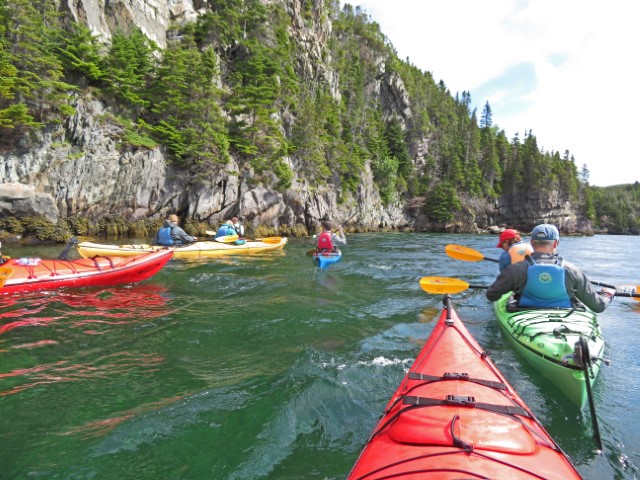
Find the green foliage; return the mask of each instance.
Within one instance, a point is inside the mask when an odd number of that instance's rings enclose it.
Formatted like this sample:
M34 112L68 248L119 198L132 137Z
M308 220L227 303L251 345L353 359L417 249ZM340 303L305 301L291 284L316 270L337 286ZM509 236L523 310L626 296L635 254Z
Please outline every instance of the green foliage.
M454 185L447 182L442 182L432 189L428 194L426 203L425 212L429 218L437 221L444 222L451 221L454 217L456 212L463 208Z
M215 81L219 74L216 57L212 49L208 48L201 52L196 47L190 30L185 30L182 42L169 45L165 51L161 62L146 94L151 112L146 128L156 139L168 147L176 160L181 165L190 166L200 172L208 170L213 166L229 163L229 140L219 104L221 95Z
M108 54L102 61L101 69L104 73L106 88L110 93L125 101L137 106L147 106L148 102L145 98L147 83L155 72L155 60L154 53L158 48L156 44L145 36L140 29L136 29L129 35L114 33Z
M383 202L389 204L408 196L426 195L428 216L439 221L449 221L460 206L458 194L483 199L526 191L556 191L564 200L583 203L585 215L599 226L627 233L638 229L638 202L635 189L589 187L587 165L578 170L571 152L544 152L532 131L509 138L494 122L491 107L487 101L478 119L468 92L452 95L443 80L436 83L429 72L421 71L407 59L401 61L387 38L364 10L334 0L324 3L302 0L303 28L315 28L314 21L332 20L327 50L318 53L296 39L291 19L282 3L257 0L211 0L195 23L170 28L167 47L162 51L139 30L115 33L106 48L84 26L60 21L55 0L0 0L0 144L14 145L33 130L62 121L73 112L72 95L79 88L110 104L121 116L111 119L121 126L120 145L129 148L165 147L171 163L196 175L207 175L229 162L232 153L242 168L252 167L257 175L247 181L255 183L275 178L278 188L288 189L295 173L315 187L330 183L342 194L356 191L368 162ZM130 226L109 222L94 227L116 235L128 231ZM395 92L396 85L404 85L405 92ZM390 101L389 92L403 94Z
M36 3L26 0L0 0L0 133L1 143L12 143L18 140L21 134L50 122L59 123L63 117L73 112L69 104L69 93L75 90L73 86L63 81L63 65L57 54L57 45L55 40L60 30L56 4L53 0L46 0Z
M298 104L296 115L297 119L292 128L292 133L291 137L298 174L313 184L323 184L330 178L331 172L328 162L328 147L332 140L329 133L330 127L335 111L328 108L331 104L331 98L325 93L320 91L316 92L305 90Z
M228 98L227 107L233 117L230 127L231 142L238 151L247 156L255 156L257 161L260 158L271 157L281 146L285 139L275 118L280 90L279 78L283 73L277 60L273 55L271 50L256 40L249 40L243 45L246 49L245 57L235 64L233 91L233 95ZM260 162L256 161L252 165L257 168Z
M371 160L371 168L373 173L374 179L378 186L379 192L382 200L386 205L397 199L396 191L396 187L398 180L399 162L397 157L391 153L391 148L390 143L385 136L385 126L379 111L371 111L367 130L368 136L368 150ZM395 145L397 150L398 145Z
M35 121L29 113L28 107L24 104L18 103L16 104L12 104L5 108L0 110L0 128L11 129L19 127L32 127L36 128L41 126L41 123Z
M628 234L640 234L640 182L635 182L634 184L603 187L590 187L585 190L592 196L595 213L595 217L594 222L597 227L606 228L613 233Z
M409 156L407 145L404 137L404 133L401 125L397 118L393 117L387 124L385 129L384 136L390 155L396 159L398 165L396 173L406 179L411 177L413 169L413 165Z
M105 76L101 64L100 46L96 38L87 27L74 23L72 23L67 31L56 30L59 55L66 75L75 75L86 78L90 82L95 82L100 80Z

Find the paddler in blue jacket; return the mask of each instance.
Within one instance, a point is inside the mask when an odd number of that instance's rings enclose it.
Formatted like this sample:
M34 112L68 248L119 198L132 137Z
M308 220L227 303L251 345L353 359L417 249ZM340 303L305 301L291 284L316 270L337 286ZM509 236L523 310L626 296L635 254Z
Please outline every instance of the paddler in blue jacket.
M225 237L230 236L234 236L238 234L233 227L231 220L228 220L221 224L215 235L215 241Z
M565 308L580 307L579 301L597 314L604 311L614 296L615 290L602 288L599 293L594 290L589 279L577 266L565 261L555 253L559 242L559 230L552 224L542 224L535 227L531 233L531 244L534 252L523 261L511 265L502 271L486 292L487 299L493 302L501 298L505 294L514 291L518 307L535 308Z
M532 247L522 239L519 232L513 229L506 229L501 232L497 248L501 248L503 251L499 259L499 271L501 272L511 264L524 260L526 255L530 255L533 251Z
M197 241L197 237L188 235L183 229L178 226L179 218L174 214L167 214L162 226L158 231L154 243L157 245L167 246L187 244Z

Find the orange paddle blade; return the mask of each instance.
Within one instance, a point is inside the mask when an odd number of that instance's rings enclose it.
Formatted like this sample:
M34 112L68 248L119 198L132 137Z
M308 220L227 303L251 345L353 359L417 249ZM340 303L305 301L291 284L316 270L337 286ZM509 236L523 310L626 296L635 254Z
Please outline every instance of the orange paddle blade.
M474 262L484 260L496 262L500 261L498 259L488 258L478 251L461 245L450 244L445 246L445 252L451 257L458 260L469 261Z
M615 287L617 297L618 296L628 296L632 298L637 301L640 301L640 285L623 285Z
M271 244L277 244L281 242L282 238L283 237L276 236L274 237L273 237L256 238L255 241Z
M459 260L468 261L480 261L484 259L484 255L477 251L470 248L459 245L450 244L445 246L445 252L451 257Z
M430 276L432 277L422 277L419 282L420 285L423 290L429 293L444 294L449 294L458 293L469 288L469 283L459 279L443 277Z

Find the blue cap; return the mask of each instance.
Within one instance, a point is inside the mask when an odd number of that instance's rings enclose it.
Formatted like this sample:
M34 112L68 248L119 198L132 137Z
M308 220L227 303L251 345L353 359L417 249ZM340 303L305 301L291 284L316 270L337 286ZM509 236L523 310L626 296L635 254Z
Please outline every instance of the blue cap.
M541 241L559 240L559 231L554 225L550 224L542 224L537 226L532 230L531 235L531 240L543 240Z

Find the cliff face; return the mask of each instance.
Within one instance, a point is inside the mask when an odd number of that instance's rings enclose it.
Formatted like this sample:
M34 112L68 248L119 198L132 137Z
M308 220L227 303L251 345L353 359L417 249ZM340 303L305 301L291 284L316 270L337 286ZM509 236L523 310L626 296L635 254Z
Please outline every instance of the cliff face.
M109 106L93 98L81 96L76 99L76 113L60 126L39 133L37 141L18 151L0 153L0 213L4 215L40 214L54 222L61 217L80 216L95 220L109 215L131 219L162 216L166 211L176 211L185 217L216 224L232 215L244 217L246 224L274 226L303 224L311 231L322 217L328 217L339 223L357 224L364 229L404 228L471 232L486 228L492 223L512 223L515 218L525 227L534 223L550 211L569 228L576 230L587 227L578 222L570 204L560 198L518 200L503 198L494 205L468 204L453 222L446 224L431 223L422 213L423 199L414 199L408 204L383 205L370 168L366 166L354 193L338 198L336 184L314 190L296 175L293 160L287 159L294 172L293 186L285 192L274 190L265 183L256 183L252 171L233 160L223 168L206 176L193 177L168 165L164 151L160 148L149 150L124 149L118 142L123 128L109 120ZM166 46L167 30L171 22L191 22L207 8L207 0L62 0L62 8L76 21L85 25L107 42L115 31L131 32L137 26L161 47ZM281 0L291 18L290 36L303 47L304 54L300 60L300 67L306 78L320 79L329 86L334 98L339 99L338 79L327 60L332 24L323 12L325 7L321 1L315 2L311 12L312 20L303 18L303 2L299 0ZM377 62L379 74L367 87L388 116L397 116L405 126L412 122L409 96L399 75L385 72L384 59ZM421 164L428 151L428 142L424 138L411 146L416 164ZM282 116L283 130L288 131L291 119Z

